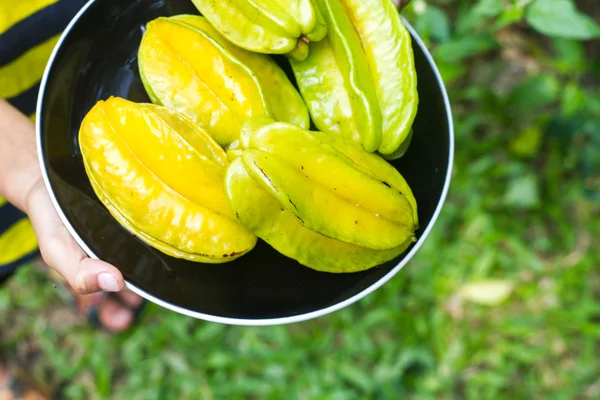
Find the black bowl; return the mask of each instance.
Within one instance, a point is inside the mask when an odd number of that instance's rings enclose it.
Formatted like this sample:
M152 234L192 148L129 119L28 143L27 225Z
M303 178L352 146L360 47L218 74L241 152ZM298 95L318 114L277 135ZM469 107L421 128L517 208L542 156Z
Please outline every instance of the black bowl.
M111 263L121 270L130 289L161 306L194 317L217 322L244 325L268 325L294 322L321 316L349 305L381 286L402 268L422 245L440 213L450 182L453 154L453 132L450 108L443 82L427 49L411 27L419 84L420 104L415 123L412 143L406 155L393 163L412 187L418 203L421 228L417 233L418 241L406 252L393 261L364 272L349 274L332 274L313 271L283 256L260 240L253 252L233 262L220 265L197 264L169 257L147 246L130 234L115 221L96 197L85 173L78 145L78 129L83 118L98 100L118 96L138 102L149 102L139 77L136 54L146 23L157 17L186 13L198 13L189 0L91 0L73 20L62 36L50 60L41 85L37 114L38 151L47 186L57 211L73 236L88 255Z

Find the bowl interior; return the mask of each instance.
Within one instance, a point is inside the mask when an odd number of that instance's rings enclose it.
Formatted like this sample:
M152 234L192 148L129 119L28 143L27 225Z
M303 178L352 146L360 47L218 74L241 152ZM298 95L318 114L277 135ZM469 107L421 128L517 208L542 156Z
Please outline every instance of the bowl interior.
M119 225L97 199L87 179L78 146L78 129L83 118L98 100L118 96L139 102L149 102L139 77L136 54L146 23L157 17L186 13L198 14L190 0L96 0L84 11L65 37L51 62L42 92L38 117L42 163L46 170L50 188L64 219L72 233L88 253L113 264L122 271L128 283L150 298L188 313L202 313L201 317L214 317L253 321L297 316L319 311L349 299L373 285L403 261L409 251L382 266L355 274L332 274L313 271L281 255L261 241L251 253L233 262L220 265L197 264L169 257L143 244ZM423 241L423 233L433 222L435 210L442 199L451 155L451 133L443 90L420 42L413 41L419 84L420 105L414 126L413 141L406 155L393 163L406 179L413 190L418 203L421 229L416 234ZM285 59L278 59L285 67Z

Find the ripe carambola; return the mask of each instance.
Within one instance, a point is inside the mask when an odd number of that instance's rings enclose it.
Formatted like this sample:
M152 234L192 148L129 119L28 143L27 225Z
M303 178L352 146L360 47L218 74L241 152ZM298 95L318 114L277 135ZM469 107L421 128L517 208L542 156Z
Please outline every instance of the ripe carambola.
M257 238L234 219L224 191L223 182L228 162L224 151L209 135L187 118L163 107L150 104L137 104L127 100L112 97L105 101L99 101L87 114L80 127L79 142L86 172L95 193L114 218L126 229L147 244L171 256L197 262L221 263L233 260L247 253L255 246Z
M339 133L363 145L366 151L379 153L390 159L401 156L404 152L402 146L408 138L418 107L417 79L410 34L404 25L396 8L391 0L316 0L326 18L329 33L324 40L310 44L308 57L303 61L290 60L301 93L306 102L315 125L322 132Z
M184 114L207 131L221 146L227 147L238 138L240 127L246 119L255 116L268 116L280 121L290 122L302 127L309 127L309 115L305 103L282 69L268 56L249 52L232 44L214 29L203 17L190 15L180 15L168 18L161 17L149 22L141 42L138 57L140 73L145 88L152 102Z
M308 50L307 41L320 41L327 33L327 27L324 19L319 9L312 0L192 0L197 9L220 33L237 46L256 53L273 54L286 54L291 58L300 60L306 57Z
M226 174L226 191L232 208L239 222L280 252L311 268L332 272L349 272L363 270L390 260L403 252L415 239L414 233L418 224L416 203L408 185L398 172L377 155L366 152L358 145L339 136L304 130L291 124L277 122L266 118L256 117L247 121L242 128L239 148L231 156L233 160Z

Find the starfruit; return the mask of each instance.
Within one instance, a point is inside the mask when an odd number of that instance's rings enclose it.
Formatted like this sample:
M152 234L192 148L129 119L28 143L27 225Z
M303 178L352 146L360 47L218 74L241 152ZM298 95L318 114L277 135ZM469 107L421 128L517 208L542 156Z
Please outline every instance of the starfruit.
M309 115L305 103L282 69L268 56L247 51L232 44L214 29L203 17L190 15L179 15L170 18L160 17L148 23L139 48L138 63L143 84L152 102L183 114L202 127L223 147L227 147L238 138L241 125L246 119L255 116L266 116L307 128L309 124Z
M322 132L339 133L361 144L367 152L378 152L390 159L401 156L404 152L401 148L410 133L418 107L417 79L410 35L392 1L388 0L315 0L324 15L329 32L325 40L311 44L307 58L301 61L290 60L300 91L305 100L316 127Z
M148 245L170 256L198 262L221 263L233 260L249 252L256 245L257 237L237 222L229 207L223 184L224 177L228 163L225 153L211 137L189 119L164 107L150 104L138 104L119 98L112 97L105 101L99 101L84 118L79 131L79 143L87 176L96 195L111 214L123 227Z
M293 59L304 59L308 51L307 42L312 41L318 41L327 35L327 27L323 16L313 0L192 0L195 6L210 23L230 41L240 47L253 52L268 54L286 54Z
M415 239L417 224L416 201L407 183L397 171L377 155L365 152L360 146L341 137L305 130L291 124L278 122L271 119L258 117L246 121L242 128L240 144L242 148L228 168L225 181L227 195L238 221L281 253L311 268L332 272L349 272L363 270L390 260L403 252Z

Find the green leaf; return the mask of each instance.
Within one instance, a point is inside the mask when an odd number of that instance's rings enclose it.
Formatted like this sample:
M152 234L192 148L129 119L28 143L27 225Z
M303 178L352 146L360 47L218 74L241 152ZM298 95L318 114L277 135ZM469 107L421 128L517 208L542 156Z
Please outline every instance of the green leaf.
M510 142L510 149L515 153L521 156L528 157L536 155L540 147L542 140L542 131L539 126L529 126L517 134Z
M564 145L570 144L576 134L582 130L585 124L585 119L579 116L575 116L571 118L568 118L556 113L550 121L546 130L546 136L550 138L558 140L558 142Z
M446 42L440 45L435 49L434 53L436 60L448 63L457 63L469 57L485 53L496 48L498 43L489 35L473 35Z
M111 391L111 372L110 367L106 364L99 364L95 370L96 386L100 394L104 396L109 396Z
M417 17L414 23L415 28L421 37L426 38L430 38L435 41L442 42L449 40L450 36L450 25L447 17L444 11L434 6L429 5L422 14Z
M508 104L522 114L524 111L548 105L557 100L560 90L560 83L557 77L550 75L538 75L530 78L519 85L508 95Z
M586 61L584 45L579 41L561 38L555 38L553 41L553 46L557 54L555 64L562 72L577 72L584 71L586 67Z
M339 366L339 370L340 376L350 383L352 385L356 387L362 391L367 393L371 391L372 383L371 378L367 372L348 363L344 363Z
M235 363L235 361L231 354L228 353L221 350L215 350L208 356L204 364L209 368L222 369L227 368Z
M456 31L461 36L471 36L476 29L484 28L489 25L489 20L497 16L502 12L503 4L503 0L479 0L475 5L466 7L467 12L459 12L456 23Z
M194 340L202 342L213 340L223 334L224 328L222 325L211 323L202 323L196 330L194 334Z
M535 176L531 175L526 175L515 179L510 183L504 197L504 203L509 206L512 206L516 208L532 208L540 204L538 182Z
M581 89L579 85L573 82L571 82L566 85L562 98L562 102L561 106L562 112L565 116L570 117L574 115L584 105L586 98L585 92Z
M465 65L461 64L447 63L443 62L439 62L437 65L439 71L445 83L448 84L455 80L459 78L464 74L466 70Z
M186 373L190 371L189 365L187 361L182 354L170 351L166 351L162 353L162 358L166 365L167 365L174 371L181 373Z
M522 5L518 4L513 4L508 7L504 9L494 25L494 27L496 30L509 25L519 22L523 19L524 15L524 9Z
M600 124L598 124L594 132L599 136L591 137L588 145L581 151L581 169L585 194L588 199L597 203L600 203L600 135L597 133L600 128Z
M479 0L477 4L473 7L472 12L475 16L480 17L496 17L502 12L503 8L503 0Z
M539 32L548 36L584 40L600 38L600 26L594 22L591 18L578 11L572 0L536 0L527 8L526 18L527 22L535 29Z

